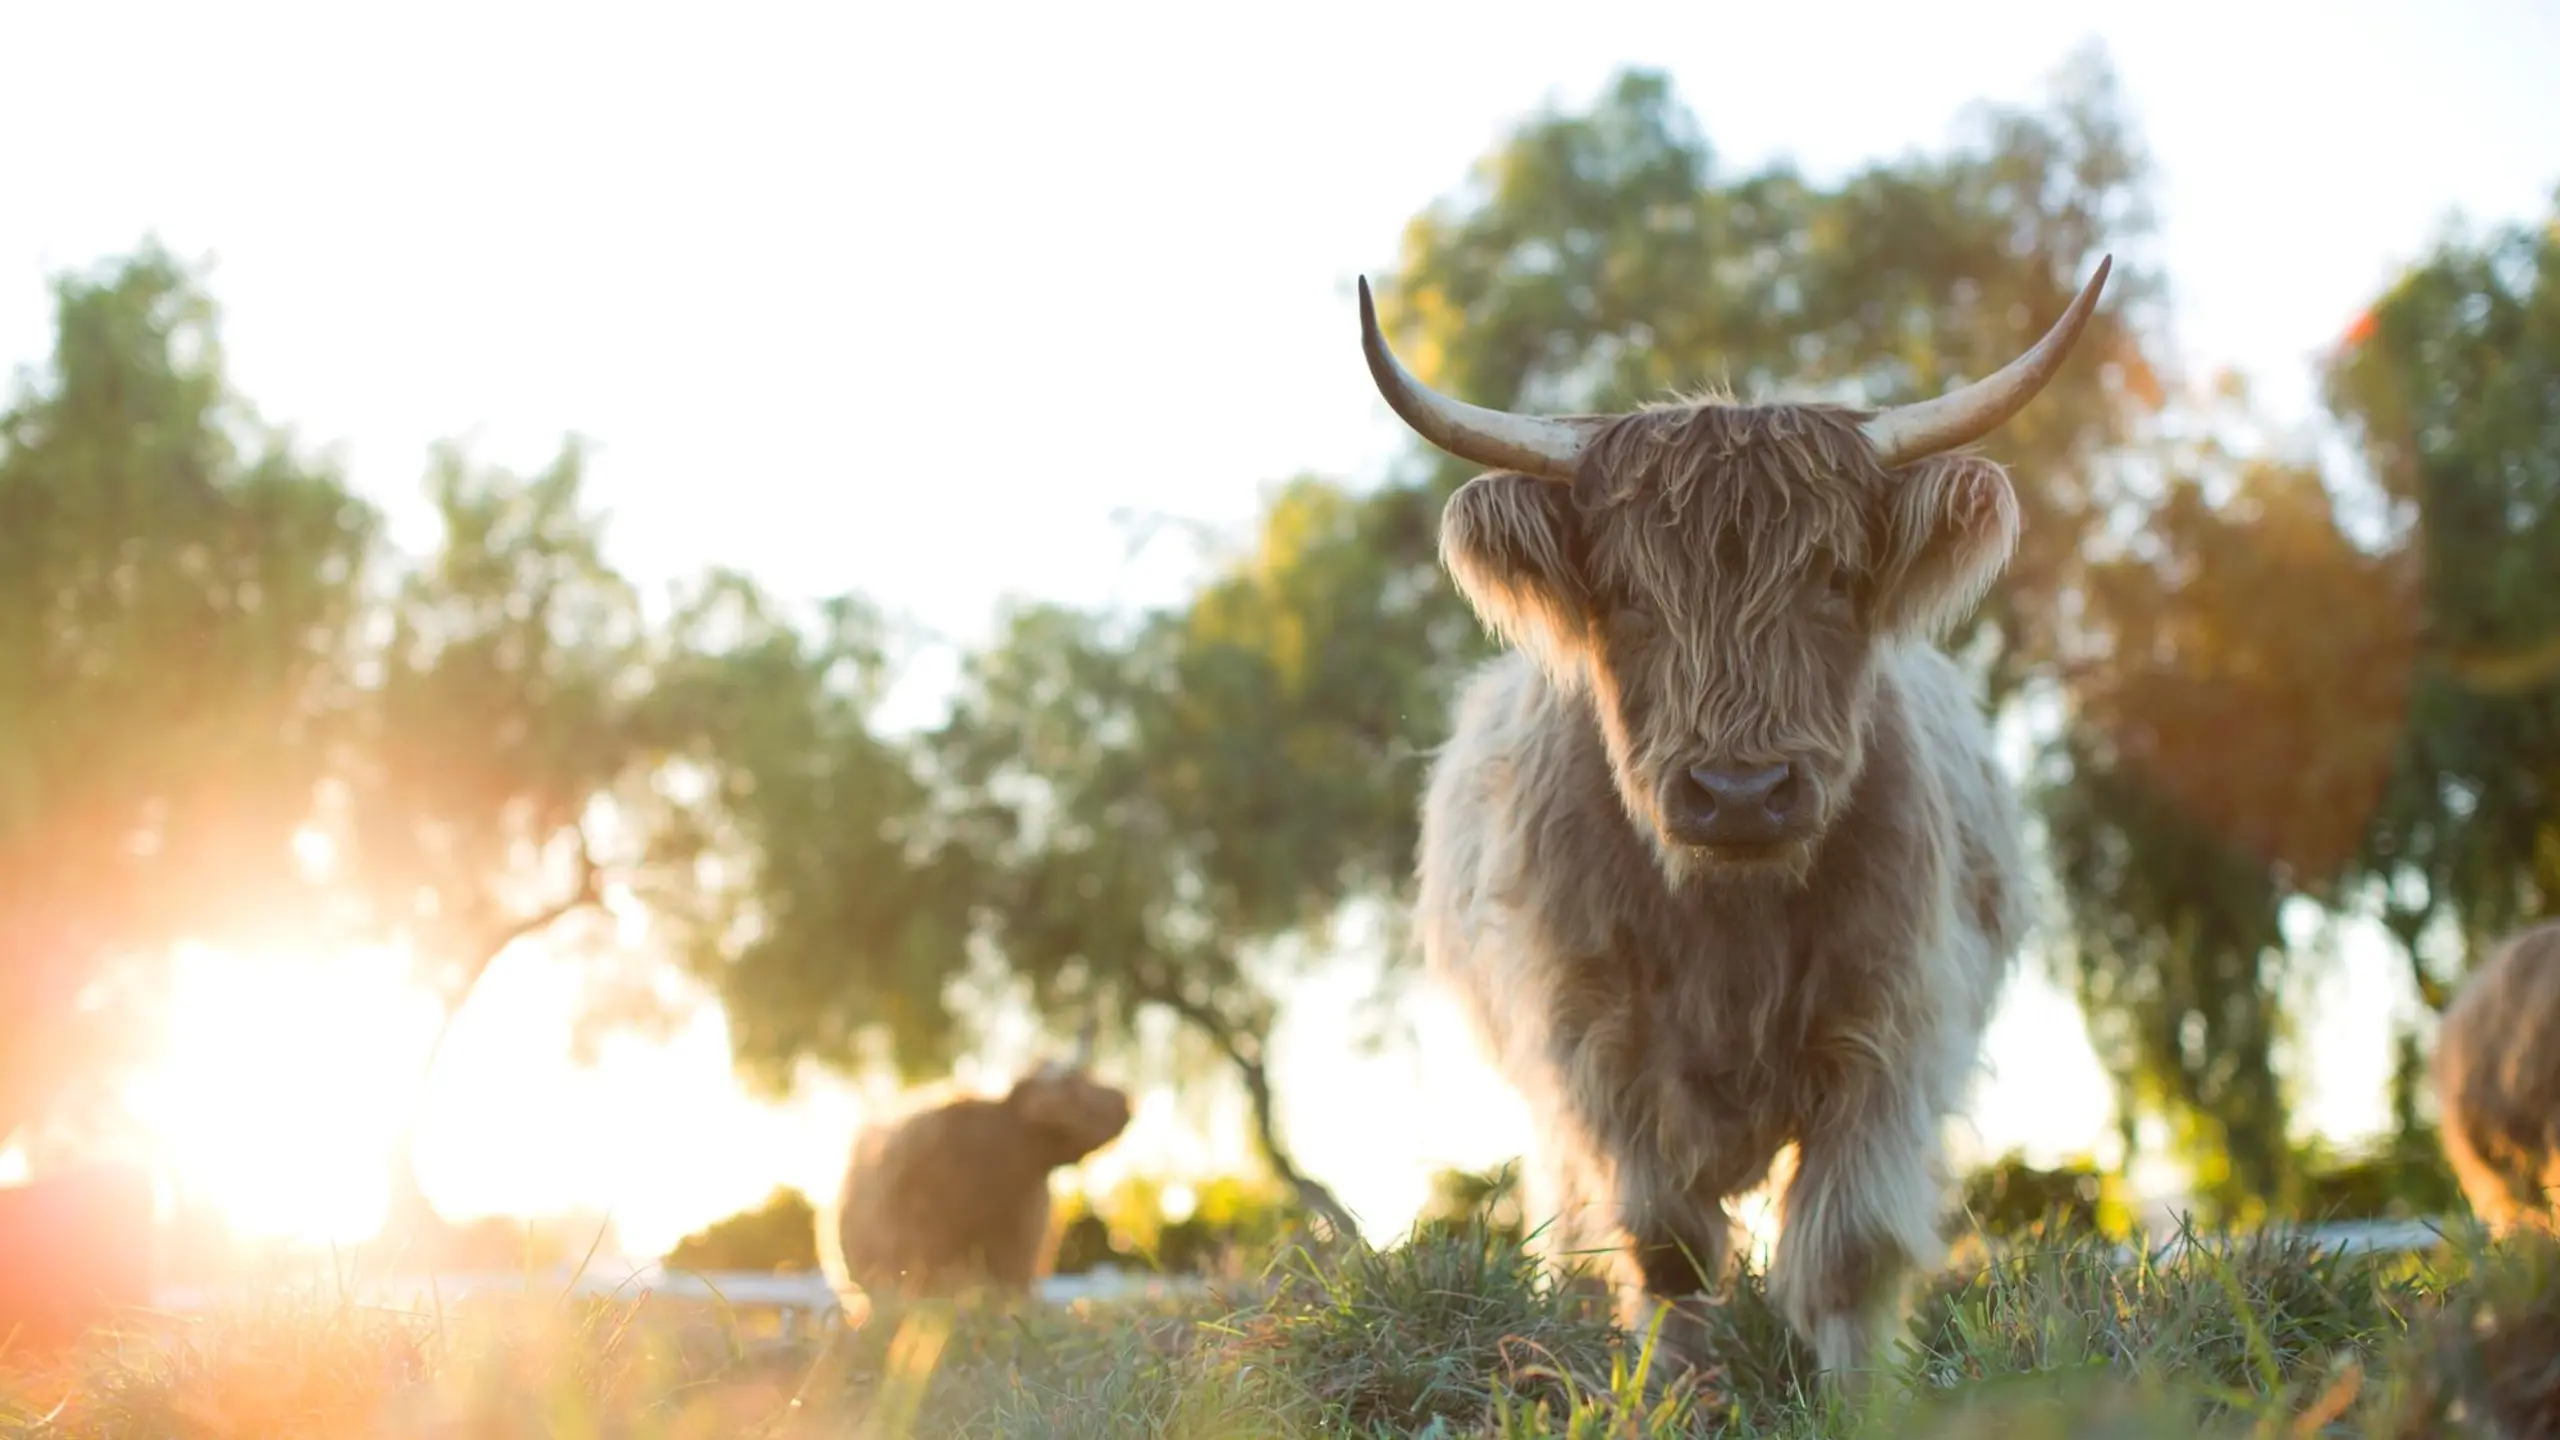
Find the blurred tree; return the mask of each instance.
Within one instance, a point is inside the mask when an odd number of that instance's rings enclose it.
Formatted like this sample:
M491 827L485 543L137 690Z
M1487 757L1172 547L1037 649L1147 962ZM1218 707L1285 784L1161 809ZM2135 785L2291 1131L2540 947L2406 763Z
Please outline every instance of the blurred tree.
M451 445L437 449L427 484L443 532L438 550L403 576L388 604L383 644L369 657L370 689L343 732L336 806L347 839L349 879L368 902L367 928L408 946L418 973L442 1006L442 1021L418 1083L420 1097L456 1016L506 949L603 900L590 812L645 759L631 713L649 689L636 595L601 555L601 520L581 506L582 455L574 442L532 478L471 464ZM415 1105L395 1157L393 1229L427 1218L414 1173Z
M2103 455L2131 435L2163 396L2135 321L2158 287L2139 254L2149 230L2148 175L2102 50L2091 48L2066 65L2044 110L1979 108L1950 152L1876 164L1825 187L1784 168L1727 177L1660 73L1626 72L1589 113L1535 119L1480 166L1472 187L1429 208L1407 228L1402 266L1381 287L1381 320L1422 379L1478 404L1545 411L1625 407L1675 391L1727 386L1744 398L1782 393L1888 405L1942 392L2011 360L2056 319L2106 250L2118 255L2105 298L2065 370L2031 408L1984 444L2014 470L2025 514L2021 553L1976 622L1991 627L1997 693L2052 647L2044 621L2105 501ZM1417 446L1431 507L1471 473L1471 467ZM1426 542L1408 561L1427 567L1436 526L1407 527Z
M120 961L150 962L180 938L257 943L275 916L297 913L312 899L293 848L327 759L315 736L344 695L344 665L376 519L331 465L302 456L227 387L215 307L185 268L153 244L132 256L54 283L55 349L47 367L22 381L0 424L0 1143L63 1097L66 1085L107 1058L120 1027L105 984Z
M803 1058L849 1069L883 1061L911 1079L944 1072L965 1036L952 988L968 971L968 923L978 862L971 846L939 843L911 751L875 732L873 716L890 680L881 622L867 605L850 595L824 603L813 631L803 632L745 577L718 572L683 597L662 644L655 688L637 723L666 764L627 805L648 852L633 881L692 973L722 998L740 1070L768 1093L784 1093Z
M1041 1012L1127 1020L1139 1006L1159 1006L1195 1029L1235 1068L1250 1101L1260 1150L1276 1174L1337 1234L1357 1236L1356 1222L1326 1188L1297 1168L1280 1136L1265 1048L1276 1005L1246 962L1250 943L1321 918L1307 898L1338 853L1318 830L1325 803L1362 807L1356 784L1338 776L1319 795L1275 793L1274 781L1296 780L1299 749L1281 670L1234 646L1196 643L1193 615L1151 614L1120 633L1100 618L1045 605L1015 612L997 644L968 663L954 710L932 746L950 823L944 845L978 866L978 925Z
M2560 903L2560 584L2560 291L2560 191L2548 219L2475 237L2453 233L2363 315L2328 367L2329 404L2360 442L2394 542L2412 556L2413 609L2426 644L2393 777L2356 869L2377 885L2423 1001L2440 1009L2469 955ZM2421 939L2437 921L2454 932L2458 953L2427 953Z
M815 1210L806 1197L791 1187L777 1186L762 1206L723 1219L684 1237L663 1257L666 1268L700 1271L813 1271L818 1268Z
M2171 1117L2210 1208L2229 1214L2289 1200L2288 1108L2273 1059L2285 1029L2279 994L2289 954L2280 914L2288 895L2325 892L2353 857L2391 769L2416 641L2398 557L2360 549L2342 530L2320 473L2306 467L2236 461L2209 442L2172 460L2170 487L2130 541L2090 560L2061 668L2071 710L2060 748L2068 766L2042 795L2050 848L2071 908L2072 972L2100 1052L2124 1088L2125 1113L2157 1108Z

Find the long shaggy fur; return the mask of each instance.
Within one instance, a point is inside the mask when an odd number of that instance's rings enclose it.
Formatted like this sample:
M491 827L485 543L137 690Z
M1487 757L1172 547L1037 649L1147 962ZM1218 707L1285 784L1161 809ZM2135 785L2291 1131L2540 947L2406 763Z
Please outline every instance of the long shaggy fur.
M868 1127L855 1144L831 1219L820 1217L822 1258L843 1272L833 1278L852 1314L875 1295L952 1297L972 1290L1024 1296L1053 1261L1049 1174L1100 1150L1125 1130L1132 1112L1127 1094L1077 1071L1048 1066L1023 1078L1002 1099L964 1098L923 1110L895 1123Z
M1797 1145L1770 1282L1782 1309L1832 1373L1866 1364L1896 1313L1902 1277L1938 1258L1945 1177L1938 1124L1963 1099L1988 1019L2027 923L2021 812L1997 768L1990 732L1964 674L1930 642L1996 578L2016 539L2017 503L1998 467L1973 455L1942 456L1885 472L1844 409L1713 404L1637 411L1595 438L1571 487L1497 471L1462 486L1444 512L1443 559L1478 613L1516 648L1473 677L1426 787L1417 916L1431 974L1456 995L1489 1056L1529 1103L1539 1143L1524 1176L1526 1217L1553 1256L1590 1255L1620 1288L1628 1321L1713 1287L1729 1255L1729 1199L1760 1184L1784 1145ZM1779 762L1795 767L1814 817L1810 833L1780 857L1732 862L1680 844L1666 827L1664 793L1693 764Z
M2525 1223L2548 1229L2560 1224L2560 920L2523 929L2498 946L2470 977L2443 1015L2432 1067L2448 1161L2475 1213L2494 1230L2507 1231Z

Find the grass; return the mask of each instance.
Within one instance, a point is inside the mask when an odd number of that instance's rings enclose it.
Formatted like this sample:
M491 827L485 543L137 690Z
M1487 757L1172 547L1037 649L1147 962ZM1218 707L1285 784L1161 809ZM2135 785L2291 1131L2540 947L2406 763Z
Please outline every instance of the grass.
M993 1440L1105 1437L1496 1437L1523 1440L1916 1435L1937 1440L2180 1437L2560 1437L2560 1245L2534 1238L2486 1248L2451 1241L2426 1256L2335 1257L2280 1239L2251 1239L2125 1264L2093 1237L2035 1239L1959 1262L1917 1299L1898 1364L1849 1405L1811 1392L1807 1360L1745 1273L1713 1312L1719 1364L1701 1383L1650 1376L1644 1336L1624 1337L1544 1278L1511 1243L1477 1234L1437 1238L1319 1265L1299 1253L1221 1296L1069 1308L884 1307L865 1328L797 1342L754 1341L712 1312L660 1303L515 1302L419 1316L288 1297L201 1318L144 1317L54 1360L0 1357L0 1440L228 1440L232 1437L988 1437Z

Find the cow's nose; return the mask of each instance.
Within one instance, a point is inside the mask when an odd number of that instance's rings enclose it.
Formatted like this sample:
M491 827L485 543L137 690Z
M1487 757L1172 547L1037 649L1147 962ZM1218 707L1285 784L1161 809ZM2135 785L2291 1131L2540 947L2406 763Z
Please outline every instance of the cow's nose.
M1796 809L1801 790L1790 764L1756 766L1702 765L1689 768L1691 822L1699 844L1764 844L1783 838Z

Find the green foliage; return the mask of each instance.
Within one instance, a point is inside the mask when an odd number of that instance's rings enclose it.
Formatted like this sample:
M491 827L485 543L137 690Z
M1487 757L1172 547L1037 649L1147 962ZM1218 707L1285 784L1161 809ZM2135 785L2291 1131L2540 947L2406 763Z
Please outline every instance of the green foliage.
M1488 1411L1497 1389L1530 1401L1553 1389L1553 1381L1535 1374L1537 1361L1597 1353L1606 1345L1609 1329L1519 1250L1479 1228L1435 1242L1355 1255L1329 1274L1297 1261L1284 1270L1268 1300L1237 1327L1236 1360L1265 1363L1303 1387L1309 1417L1352 1434L1411 1433L1433 1425L1469 1424Z
M2560 380L2560 192L2548 220L2472 237L2454 234L2372 306L2328 367L2330 405L2358 439L2416 581L2414 608L2429 650L2413 686L2391 786L2368 833L2359 872L2387 886L2388 917L2409 951L2421 995L2440 1006L2460 970L2447 956L2421 957L2417 938L2432 918L2452 922L2475 954L2508 929L2550 911L2560 883L2560 600L2548 579L2560 557L2560 409L2550 399Z
M815 1210L807 1198L794 1188L778 1185L761 1207L725 1218L682 1238L663 1258L668 1269L704 1271L810 1271L818 1268Z
M2133 319L2156 286L2136 258L2148 226L2147 173L2102 56L2091 51L2065 69L2042 110L1980 109L1948 152L1872 165L1827 188L1784 168L1727 176L1661 73L1627 72L1587 115L1547 115L1528 124L1479 167L1474 186L1429 208L1407 228L1402 265L1382 288L1382 320L1424 380L1478 404L1525 409L1624 408L1674 391L1726 386L1742 397L1817 394L1877 405L1922 398L2007 363L2057 318L2105 250L2118 256L2105 300L2064 371L2029 410L1985 445L2016 472L2026 519L2022 552L1983 615L1997 630L1999 687L2051 646L2041 627L2102 502L2094 457L2129 434L2160 393ZM1430 493L1443 496L1469 473L1462 463L1429 453Z
M343 759L350 874L373 905L368 923L381 938L405 938L449 1011L458 1007L507 943L598 897L587 820L592 803L640 763L628 712L647 686L636 594L602 555L602 521L582 504L583 456L573 443L537 476L473 467L457 447L438 447L426 484L442 529L438 549L404 575L387 608L387 636L375 654L359 726Z
M1097 1204L1079 1192L1057 1202L1055 1219L1060 1229L1055 1271L1074 1274L1106 1263L1120 1270L1224 1276L1257 1272L1302 1233L1301 1215L1290 1194L1265 1180L1223 1175L1192 1186L1186 1212L1176 1219L1167 1214L1164 1181L1136 1174L1124 1179Z
M1444 1167L1432 1176L1429 1197L1416 1218L1417 1237L1458 1234L1474 1226L1518 1244L1526 1232L1520 1208L1518 1162L1505 1162L1483 1172Z
M852 595L826 601L813 627L797 626L743 576L718 573L684 596L662 645L653 689L637 723L671 764L628 801L649 849L632 879L689 969L724 1000L736 1063L769 1090L783 1092L803 1057L849 1067L882 1057L911 1077L945 1069L960 1035L946 989L961 975L977 865L970 847L940 844L924 816L926 788L909 753L875 731L872 720L890 681L882 620L867 603Z
M79 1003L122 962L151 960L178 938L257 937L272 917L311 903L291 846L328 759L319 742L343 698L340 667L378 521L330 464L302 455L228 389L215 306L178 261L149 245L125 261L55 281L55 352L0 414L0 1142L112 1056L114 1014Z
M2340 1156L2318 1146L2296 1161L2303 1183L2297 1211L2305 1219L2316 1221L2347 1221L2377 1219L2418 1219L2467 1213L2467 1206L2439 1142L2431 1132L2405 1126L2373 1145Z
M1962 1182L1960 1203L1967 1223L1988 1237L2007 1238L2053 1233L2094 1234L2106 1229L2112 1195L2106 1174L2086 1162L2048 1169L2028 1164L2021 1153L2014 1151L1968 1173Z

